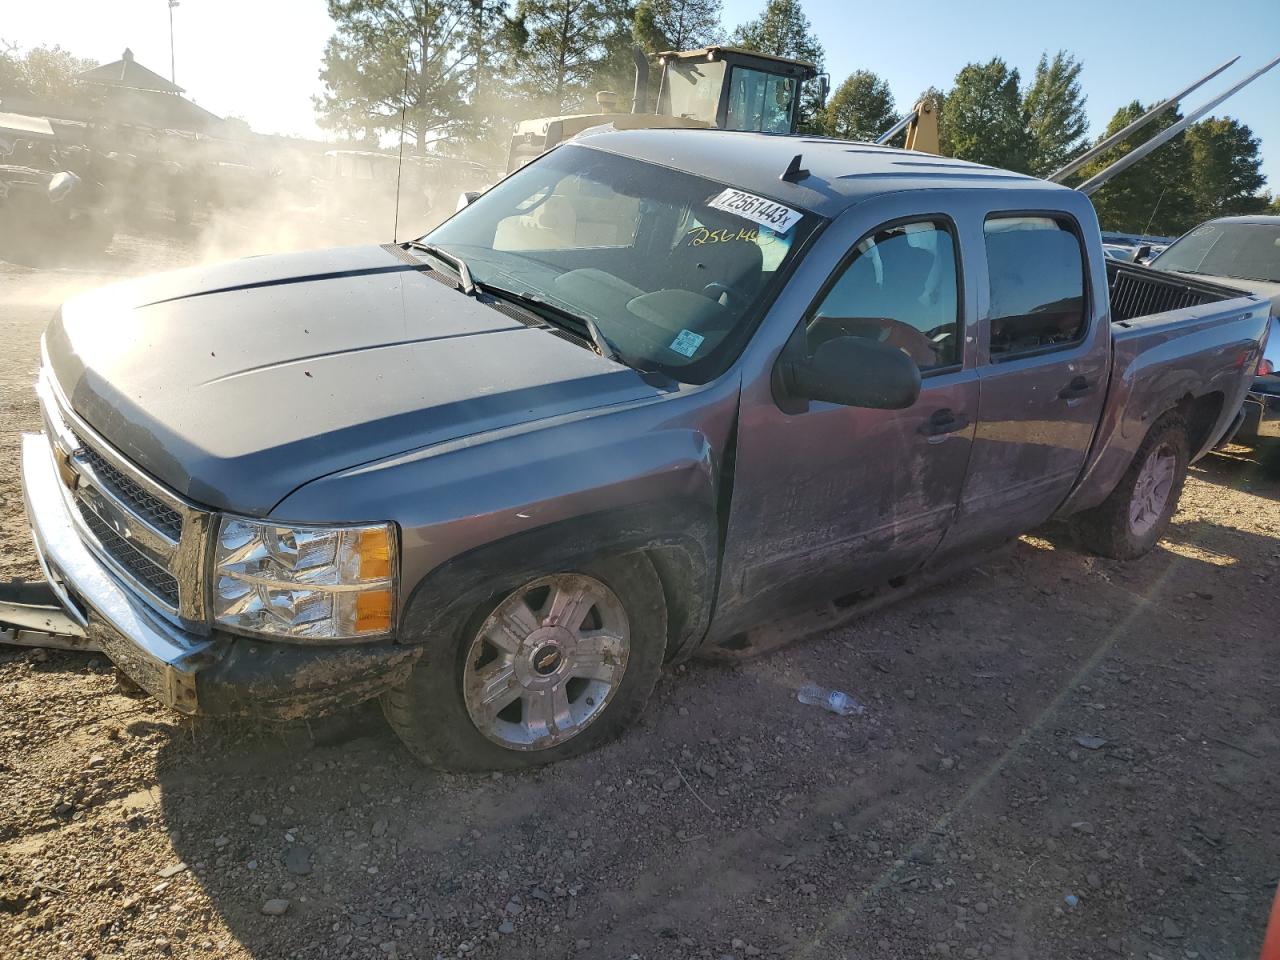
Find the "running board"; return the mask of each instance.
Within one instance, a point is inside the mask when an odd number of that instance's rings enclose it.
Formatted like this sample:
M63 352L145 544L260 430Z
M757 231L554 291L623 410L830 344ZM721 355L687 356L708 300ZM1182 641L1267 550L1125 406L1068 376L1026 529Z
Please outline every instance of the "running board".
M51 588L45 583L12 582L0 584L0 644L92 652L100 650L98 645L88 637L84 628L65 613Z
M1010 540L921 572L911 577L872 587L785 618L759 624L737 634L696 650L694 657L715 662L732 662L750 659L769 653L803 639L844 627L873 612L954 578L984 563L1003 558L1010 553L1014 541Z

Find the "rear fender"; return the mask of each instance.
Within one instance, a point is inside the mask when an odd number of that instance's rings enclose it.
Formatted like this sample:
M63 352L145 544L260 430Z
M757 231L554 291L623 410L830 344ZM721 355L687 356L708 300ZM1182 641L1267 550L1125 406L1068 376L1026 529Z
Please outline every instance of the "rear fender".
M1206 307L1193 307L1113 326L1114 364L1106 403L1081 479L1056 515L1067 516L1098 505L1109 495L1124 474L1152 425L1167 412L1178 410L1188 420L1192 462L1208 452L1233 421L1248 390L1267 324L1267 304L1252 298L1216 305L1218 311L1205 317Z

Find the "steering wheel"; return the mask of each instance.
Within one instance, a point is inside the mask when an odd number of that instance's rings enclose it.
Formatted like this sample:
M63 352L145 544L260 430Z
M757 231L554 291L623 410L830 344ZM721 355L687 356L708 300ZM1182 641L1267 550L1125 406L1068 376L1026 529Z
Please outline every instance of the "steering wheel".
M702 293L710 299L720 302L723 300L723 306L734 308L741 308L745 306L745 298L740 294L721 282L713 282L704 286Z

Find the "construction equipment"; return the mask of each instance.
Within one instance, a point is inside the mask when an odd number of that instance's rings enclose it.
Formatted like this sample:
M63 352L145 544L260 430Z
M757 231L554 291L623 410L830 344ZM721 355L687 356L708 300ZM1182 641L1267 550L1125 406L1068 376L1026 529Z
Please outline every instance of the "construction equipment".
M638 48L633 49L636 77L630 112L618 111L619 95L604 90L595 96L601 112L542 118L520 122L515 129L509 149L507 172L512 172L563 141L593 127L609 123L620 129L661 128L710 128L792 134L798 129L801 84L817 80L820 102L826 102L830 78L811 63L725 46L711 46L691 51L667 51L657 55L661 73L654 112L648 112L648 60Z
M1219 95L1190 111L1180 120L1133 149L1074 189L1091 196L1107 182L1142 159L1185 130L1237 92L1279 64L1280 57L1276 57ZM1121 130L1096 145L1047 177L1048 181L1062 183L1071 174L1169 109L1176 107L1182 98L1225 70L1238 60L1238 56L1216 68L1188 87L1159 104Z
M913 107L912 111L874 141L879 145L886 145L899 134L905 131L904 149L936 155L940 152L937 109L937 104L930 100L921 100Z

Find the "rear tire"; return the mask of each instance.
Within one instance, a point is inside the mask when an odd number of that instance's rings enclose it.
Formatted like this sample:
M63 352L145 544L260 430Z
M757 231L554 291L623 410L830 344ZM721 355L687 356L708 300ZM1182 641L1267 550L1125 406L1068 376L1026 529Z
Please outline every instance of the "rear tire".
M609 558L538 577L479 606L456 635L425 639L425 650L406 680L382 696L385 717L414 758L430 766L457 771L509 770L535 766L581 754L617 736L641 714L660 672L667 636L665 597L656 570L644 554ZM566 596L584 590L579 604L586 619L568 633L557 634L554 598L562 586ZM594 655L586 644L595 639Z
M1190 452L1185 422L1175 413L1169 413L1159 419L1151 428L1124 475L1108 498L1100 505L1073 518L1075 528L1086 548L1103 556L1123 560L1134 559L1150 551L1165 533L1176 510L1187 474Z

